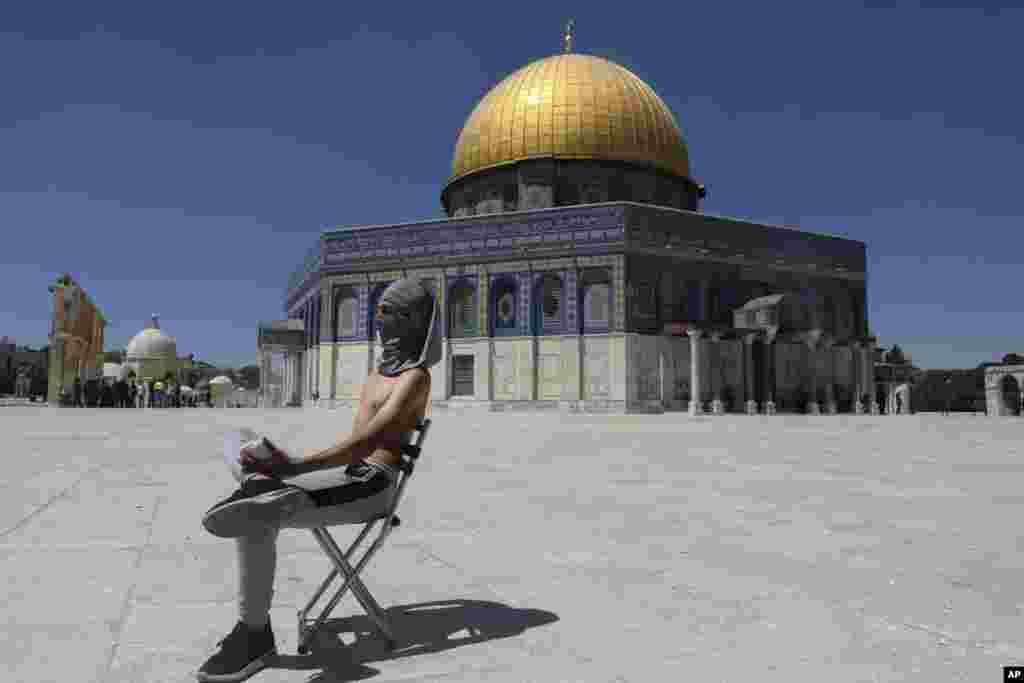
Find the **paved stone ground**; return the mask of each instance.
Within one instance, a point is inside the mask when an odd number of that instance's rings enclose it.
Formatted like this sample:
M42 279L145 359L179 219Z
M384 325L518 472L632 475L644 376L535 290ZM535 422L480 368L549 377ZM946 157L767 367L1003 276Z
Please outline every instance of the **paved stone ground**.
M1003 665L1024 663L1024 562L1019 524L1024 508L1024 420L964 416L856 417L519 416L437 411L431 440L403 508L403 521L364 578L392 615L402 643L398 651L386 652L351 597L343 601L311 656L297 657L294 613L327 572L328 564L307 532L283 532L273 619L282 657L253 681L694 681L996 681ZM235 621L236 570L233 543L204 533L199 514L233 487L219 454L221 433L236 426L256 426L295 448L322 446L351 424L351 412L312 410L85 410L20 407L0 410L5 453L0 483L0 554L6 579L0 657L7 666L3 681L120 682L187 681Z

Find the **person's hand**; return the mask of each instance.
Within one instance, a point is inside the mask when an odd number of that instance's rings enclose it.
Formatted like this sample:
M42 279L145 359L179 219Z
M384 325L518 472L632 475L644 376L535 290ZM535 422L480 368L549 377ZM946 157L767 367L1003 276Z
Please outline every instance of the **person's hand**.
M258 459L253 452L247 448L243 448L240 453L240 462L243 474L258 473L269 477L281 479L293 475L295 471L295 466L290 457L283 451L277 448L266 439L261 442L268 446L271 455L270 459Z

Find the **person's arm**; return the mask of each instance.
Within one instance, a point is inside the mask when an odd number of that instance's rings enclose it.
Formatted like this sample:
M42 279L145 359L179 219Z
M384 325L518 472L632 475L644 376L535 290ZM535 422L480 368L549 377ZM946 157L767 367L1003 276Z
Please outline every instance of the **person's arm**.
M394 431L402 417L410 401L416 397L424 388L428 379L426 372L414 370L403 374L400 380L383 406L366 424L356 428L350 435L333 446L303 458L298 464L299 469L305 466L331 467L351 464L355 458L354 454L378 440L383 434Z

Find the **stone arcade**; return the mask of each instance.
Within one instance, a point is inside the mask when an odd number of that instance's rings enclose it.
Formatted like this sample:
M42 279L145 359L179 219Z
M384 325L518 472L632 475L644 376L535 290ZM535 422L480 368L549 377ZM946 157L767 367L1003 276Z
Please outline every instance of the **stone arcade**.
M1004 364L985 368L985 383L986 413L991 416L1021 416L1024 412L1024 365L1018 364Z
M440 195L447 218L404 224L326 230L288 284L285 311L303 330L300 349L288 345L291 386L305 403L316 393L325 407L356 401L376 352L372 321L376 299L390 282L406 275L425 278L440 298L444 358L432 371L434 403L471 405L493 410L534 409L610 412L835 412L878 411L873 399L862 405L858 398L874 395L874 339L867 330L865 245L861 242L702 214L699 205L706 189L690 177L687 149L671 111L648 85L625 68L599 58L567 52L531 63L503 80L476 105L456 142L452 175Z

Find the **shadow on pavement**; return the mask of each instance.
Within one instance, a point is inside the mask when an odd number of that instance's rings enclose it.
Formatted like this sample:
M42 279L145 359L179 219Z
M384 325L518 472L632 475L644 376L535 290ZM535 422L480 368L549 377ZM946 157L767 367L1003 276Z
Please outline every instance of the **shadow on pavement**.
M275 665L280 668L300 670L323 669L320 675L309 679L310 683L328 683L361 680L377 675L379 671L363 664L439 652L470 644L518 635L527 629L552 623L559 619L555 613L537 609L521 609L490 601L456 599L397 606L386 609L398 642L394 650L389 649L384 639L377 631L368 617L360 615L328 620L321 628L308 656L280 654ZM343 633L354 634L356 640L347 646L338 636Z

